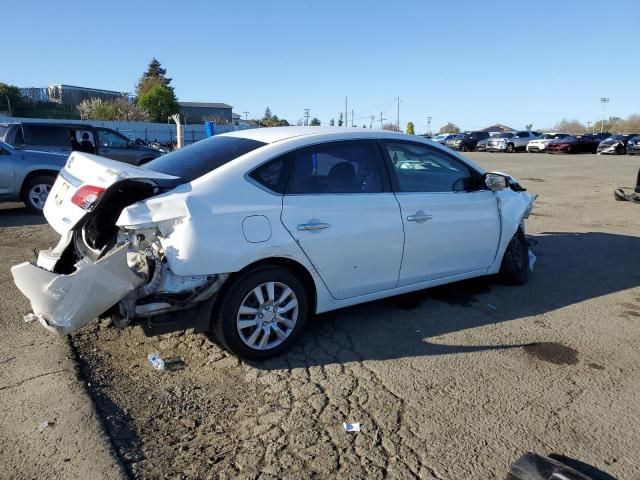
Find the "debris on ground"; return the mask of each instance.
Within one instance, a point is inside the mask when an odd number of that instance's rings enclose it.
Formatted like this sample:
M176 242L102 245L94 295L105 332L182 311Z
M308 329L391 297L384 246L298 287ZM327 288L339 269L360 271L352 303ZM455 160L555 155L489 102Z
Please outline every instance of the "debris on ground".
M46 420L41 422L40 421L38 428L40 432L42 432L48 428L55 426L55 421L53 420Z
M164 370L165 368L165 363L158 353L153 353L148 355L148 359L154 369L160 370Z
M360 423L345 423L347 422L343 423L343 427L346 432L359 432L360 430Z
M535 254L530 250L528 251L529 265L529 269L532 273L534 270L537 258Z

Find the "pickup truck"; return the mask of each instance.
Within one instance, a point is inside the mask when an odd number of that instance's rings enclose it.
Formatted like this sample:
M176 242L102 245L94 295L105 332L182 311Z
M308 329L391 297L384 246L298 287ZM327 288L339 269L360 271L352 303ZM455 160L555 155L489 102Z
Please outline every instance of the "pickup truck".
M73 151L81 151L105 157L134 165L140 165L158 157L162 154L159 150L136 144L120 133L106 127L96 127L89 124L57 123L8 123L0 124L0 140L16 148L64 154L68 155Z

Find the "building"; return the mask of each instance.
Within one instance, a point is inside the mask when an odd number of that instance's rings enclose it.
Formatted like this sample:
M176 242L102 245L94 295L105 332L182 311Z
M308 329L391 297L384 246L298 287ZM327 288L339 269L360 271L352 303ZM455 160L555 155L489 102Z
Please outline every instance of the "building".
M47 101L69 106L77 106L84 100L93 98L97 98L108 101L128 96L125 92L121 92L60 84L54 84L47 87Z
M224 103L187 102L178 102L179 104L181 113L185 119L185 123L192 124L204 123L206 121L213 121L217 124L233 124L234 119L232 111L233 107Z
M500 133L512 131L516 131L514 129L505 125L501 124L495 124L481 130L479 131L483 132L487 132L492 136Z

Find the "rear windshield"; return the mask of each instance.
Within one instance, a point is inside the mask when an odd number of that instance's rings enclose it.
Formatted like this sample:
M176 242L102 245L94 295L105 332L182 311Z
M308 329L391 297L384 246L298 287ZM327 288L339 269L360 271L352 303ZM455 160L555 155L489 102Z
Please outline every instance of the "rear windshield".
M144 168L179 177L187 183L233 160L266 144L262 142L243 138L219 136L214 136L157 158L145 164Z

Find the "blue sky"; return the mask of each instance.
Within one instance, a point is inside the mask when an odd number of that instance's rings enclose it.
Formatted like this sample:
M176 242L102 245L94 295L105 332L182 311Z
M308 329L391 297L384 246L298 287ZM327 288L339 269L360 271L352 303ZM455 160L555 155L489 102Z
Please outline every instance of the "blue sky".
M226 102L238 113L249 111L251 117L261 117L267 105L277 115L295 123L307 108L325 124L344 110L344 96L348 96L358 124L369 123L370 114L396 121L395 96L401 96L400 119L403 128L407 121L413 121L420 132L426 130L426 116L432 116L433 130L450 120L465 129L480 128L499 121L518 129L531 122L535 128L549 127L564 117L593 122L601 116L600 96L610 97L606 115L624 116L640 112L640 0L492 2L474 1L443 2L415 1L237 1L141 2L114 0L99 2L69 0L59 3L26 0L21 2L5 2L0 39L5 51L0 81L24 87L63 83L131 92L151 57L156 56L167 69L180 101Z

